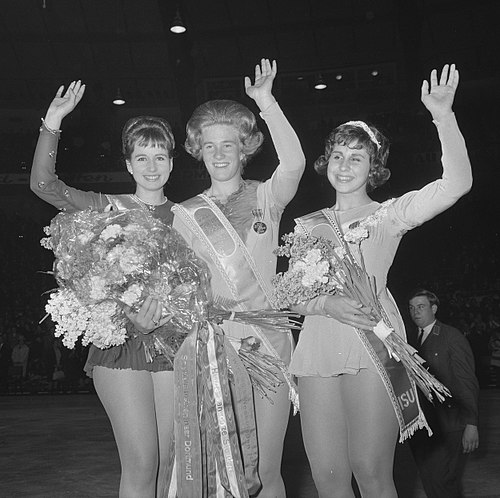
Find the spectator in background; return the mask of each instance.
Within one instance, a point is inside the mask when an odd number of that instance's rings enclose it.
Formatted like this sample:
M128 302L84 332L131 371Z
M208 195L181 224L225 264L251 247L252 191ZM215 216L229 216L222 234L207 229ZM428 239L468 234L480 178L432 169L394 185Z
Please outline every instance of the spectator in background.
M24 335L20 334L17 337L17 343L14 347L12 351L11 357L13 366L15 370L15 375L21 375L22 379L26 378L27 372L27 368L29 356L29 347L25 343L25 339Z
M433 435L429 437L426 431L420 430L410 439L410 445L428 498L457 498L461 496L461 475L465 461L465 455L475 450L479 446L478 423L478 400L479 386L474 370L474 357L468 341L458 329L442 323L436 319L439 301L435 294L423 289L414 292L409 299L409 310L411 318L418 328L416 347L420 356L426 360L430 372L451 391L452 397L441 404L431 404L424 396L420 396L420 401L427 419L433 431Z
M8 388L8 382L9 368L11 364L12 358L11 360L12 351L7 339L6 333L0 333L0 392L7 392Z

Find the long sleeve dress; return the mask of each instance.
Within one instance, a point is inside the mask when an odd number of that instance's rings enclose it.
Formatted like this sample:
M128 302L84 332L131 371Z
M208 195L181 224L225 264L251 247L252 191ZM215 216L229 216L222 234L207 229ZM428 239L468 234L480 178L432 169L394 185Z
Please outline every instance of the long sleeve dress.
M221 204L204 193L173 208L174 216L173 226L181 233L195 253L207 263L211 273L211 290L214 299L222 299L234 303L233 310L272 308L271 276L275 275L277 258L273 251L278 245L280 220L284 209L294 196L305 167L305 159L298 138L276 102L260 115L268 125L279 160L279 164L269 180L263 182L243 180L238 191L231 195L226 204ZM261 350L280 357L288 364L293 346L291 334L266 328L259 331L247 325L226 321L222 326L227 335L241 339L250 336L261 335ZM204 239L195 212L201 205L207 217L199 222L209 231L208 239ZM241 257L242 265L229 261L231 257ZM258 279L257 283L245 279L250 273ZM226 271L222 268L227 262Z
M30 183L31 190L40 198L62 211L70 213L90 208L97 211L102 211L110 204L115 210L132 209L147 209L155 217L162 220L167 225L172 225L173 215L171 211L173 204L169 199L163 204L156 206L150 206L138 200L136 196L129 194L103 194L90 191L83 191L69 186L57 177L55 170L58 143L60 134L54 134L41 127L31 172ZM124 344L103 350L91 345L89 351L88 359L84 368L88 375L92 376L93 367L98 365L110 368L123 369L145 370L154 372L173 369L171 362L162 356L155 357L151 363L147 361L144 344L139 337L130 337Z
M462 196L470 190L472 183L471 167L465 143L453 114L439 122L435 122L442 148L442 160L443 172L442 177L418 190L409 192L398 198L381 204L375 201L359 207L343 211L334 211L344 234L361 222L367 222L368 237L362 240L360 245L354 243L349 246L359 261L359 248L362 252L368 274L375 276L381 302L396 332L405 338L404 324L396 305L386 286L388 273L403 235L408 231L431 219L451 206ZM352 327L323 315L319 313L306 316L290 366L290 372L297 376L310 376L329 377L347 373L354 374L363 368L374 368L369 355ZM325 233L319 225L312 231L312 235L328 236L332 232Z

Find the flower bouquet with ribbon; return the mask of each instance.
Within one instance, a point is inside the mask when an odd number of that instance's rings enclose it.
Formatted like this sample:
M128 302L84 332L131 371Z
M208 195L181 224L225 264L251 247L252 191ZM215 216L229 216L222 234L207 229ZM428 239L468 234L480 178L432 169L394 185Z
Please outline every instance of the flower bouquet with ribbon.
M143 210L133 209L120 211L100 212L86 210L71 214L59 213L44 230L48 236L41 241L42 246L53 251L56 257L52 273L60 287L51 292L45 309L55 323L55 336L61 336L65 347L73 348L79 338L83 345L92 344L101 349L122 344L132 335L144 342L144 349L148 362L158 355L163 355L172 362L178 349L195 324L208 319L220 323L224 320L235 320L287 329L298 326L291 320L296 315L278 310L226 312L227 304L219 300L215 303L208 303L209 274L207 266L187 246L183 238L173 229ZM125 306L137 312L147 295L162 302L165 315L172 315L169 321L149 334L142 334L134 329L124 313ZM244 354L258 350L258 343L251 348L243 341L235 347Z
M373 329L376 336L382 341L390 356L403 364L410 377L430 401L435 397L442 402L445 396L451 396L450 391L423 367L424 360L418 355L416 350L394 331L379 299L375 278L368 275L361 250L359 263L354 257L338 225L334 224L340 244L336 246L331 239L298 233L291 233L283 236L284 244L277 249L277 255L289 257L289 270L275 276L273 280L275 296L279 306L285 308L301 302L310 300L323 294L332 295L336 294L344 296L361 303L364 309L370 310L366 314L378 323Z

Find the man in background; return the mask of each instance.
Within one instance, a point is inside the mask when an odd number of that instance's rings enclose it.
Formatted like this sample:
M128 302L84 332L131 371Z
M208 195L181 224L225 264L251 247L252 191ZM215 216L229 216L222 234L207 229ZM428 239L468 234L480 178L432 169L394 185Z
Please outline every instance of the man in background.
M442 403L431 404L424 396L420 397L422 408L433 432L432 436L428 438L427 431L420 430L409 441L421 478L423 486L428 498L457 498L461 496L461 481L466 455L476 449L479 445L478 424L478 402L479 386L475 374L473 353L465 336L457 329L443 323L436 319L439 301L436 295L429 291L422 289L413 293L409 300L409 313L418 330L417 341L414 345L431 373L451 391L452 398L448 398Z

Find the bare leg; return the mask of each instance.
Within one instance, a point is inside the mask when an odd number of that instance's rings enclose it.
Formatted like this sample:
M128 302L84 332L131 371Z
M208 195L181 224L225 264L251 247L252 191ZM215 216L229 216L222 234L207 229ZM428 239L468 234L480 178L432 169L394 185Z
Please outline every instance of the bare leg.
M128 369L120 370L97 366L93 372L95 388L111 422L120 457L122 472L121 476L119 498L154 498L158 469L158 440L153 385L151 373L144 371L135 371Z
M351 482L352 476L352 471L350 466L348 448L348 431L341 391L341 387L344 376L326 378L318 377L299 377L299 389L301 410L300 415L304 444L311 468L313 478L320 498L354 498Z
M276 394L270 394L273 404L266 398L262 398L254 392L255 409L259 454L259 476L263 487L256 496L260 498L285 498L285 489L281 474L281 464L284 440L290 411L290 402L288 398L288 385L286 383L278 389Z
M392 498L398 498L393 480L393 468L395 447L398 434L398 423L390 400L380 377L375 370L363 369L356 375L343 375L341 387L344 411L348 427L349 459L361 493L363 497Z
M174 415L175 411L174 400L174 374L170 371L151 373L153 381L157 429L158 437L159 459L157 491L159 492L164 489L166 482L165 483L169 462L170 450L174 428Z

